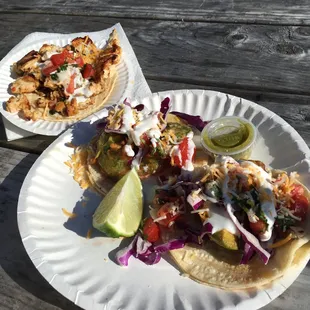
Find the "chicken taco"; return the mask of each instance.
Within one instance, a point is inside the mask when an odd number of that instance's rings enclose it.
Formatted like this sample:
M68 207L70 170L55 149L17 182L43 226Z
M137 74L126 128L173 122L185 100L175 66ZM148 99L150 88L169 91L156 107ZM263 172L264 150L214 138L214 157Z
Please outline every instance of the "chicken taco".
M23 119L36 121L41 119L49 121L62 121L70 119L77 120L85 117L102 108L106 100L114 87L117 76L116 66L120 60L122 51L118 39L115 29L111 34L106 46L102 49L97 48L93 42L88 36L75 38L67 45L63 47L48 44L44 44L39 51L31 51L21 59L14 64L12 69L19 77L10 85L10 89L14 96L11 96L5 104L5 109L9 112L14 113L18 113Z

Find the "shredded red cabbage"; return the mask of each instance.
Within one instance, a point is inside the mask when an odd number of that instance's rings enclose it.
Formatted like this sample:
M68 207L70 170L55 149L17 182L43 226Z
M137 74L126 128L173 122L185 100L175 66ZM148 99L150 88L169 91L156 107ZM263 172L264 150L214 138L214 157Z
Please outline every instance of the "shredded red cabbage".
M139 104L133 108L136 109L138 111L142 111L144 108L144 104Z
M173 114L179 117L184 120L189 124L195 127L200 131L202 131L204 127L208 124L208 121L203 121L200 116L197 115L195 116L180 112L174 111L172 111L171 114Z
M213 225L211 223L207 222L204 226L203 224L202 234L200 235L211 234L212 234L213 229Z
M158 263L161 258L161 254L171 250L179 249L184 247L186 239L175 239L171 240L166 243L159 245L154 246L153 244L149 242L144 240L139 233L138 233L128 247L121 250L116 253L116 259L119 264L123 266L128 266L129 257L133 256L148 265L153 265Z
M195 210L199 209L204 203L203 199L202 199L197 195L195 190L193 190L187 197L187 201L191 207Z
M163 113L163 118L166 119L166 116L168 112L170 107L169 102L170 104L170 98L166 97L161 103L161 105L160 112Z
M125 98L123 102L123 104L128 106L131 107L131 103L127 100L129 98Z
M227 211L234 224L235 224L237 228L240 232L245 242L250 245L261 258L265 265L268 263L270 257L270 253L268 253L265 249L264 250L260 244L259 240L252 234L245 229L234 215L234 210L231 204L232 203L225 203Z
M137 234L132 241L126 248L119 250L116 254L116 261L117 261L119 265L126 266L128 266L128 262L130 257L135 254L136 250L136 243L139 236Z
M250 244L246 243L245 244L244 251L240 264L247 264L253 255L254 253L254 249Z
M184 247L186 242L186 239L174 239L167 242L167 243L155 246L154 249L156 252L163 253L172 250L179 249Z

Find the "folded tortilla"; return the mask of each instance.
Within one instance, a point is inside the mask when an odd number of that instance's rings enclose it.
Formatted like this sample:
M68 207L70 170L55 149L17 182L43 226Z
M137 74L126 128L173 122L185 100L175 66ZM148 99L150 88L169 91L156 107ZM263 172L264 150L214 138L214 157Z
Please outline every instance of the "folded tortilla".
M304 238L294 239L284 245L274 249L274 253L266 266L256 254L245 266L240 264L242 253L241 251L232 251L224 248L211 241L206 241L202 248L193 244L189 244L181 249L170 251L170 254L182 273L187 276L196 281L207 285L228 290L240 290L261 287L269 284L273 281L281 277L294 268L298 268L305 260L309 260L310 256L310 208L308 208L307 218L301 227L305 230ZM174 237L172 232L168 230L163 230L162 235L163 241L165 242ZM310 202L310 193L308 189L303 186L308 199Z

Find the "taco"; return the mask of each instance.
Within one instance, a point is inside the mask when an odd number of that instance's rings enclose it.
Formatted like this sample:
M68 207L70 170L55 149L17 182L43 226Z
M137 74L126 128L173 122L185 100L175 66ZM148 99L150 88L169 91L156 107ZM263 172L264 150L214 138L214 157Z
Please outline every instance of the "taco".
M181 272L198 282L223 289L238 290L264 286L282 276L301 261L309 259L310 255L309 250L298 250L302 248L306 249L310 235L310 194L308 189L298 181L296 173L287 174L283 171L267 169L264 164L258 161L236 161L230 157L218 157L215 163L211 165L209 170L202 182L190 191L184 187L187 204L177 199L177 203L167 204L168 198L180 196L175 194L175 187L172 192L158 191L154 204L153 219L161 226L161 239L166 243L172 240L187 238L187 243L181 248L169 252ZM175 205L179 205L177 217L173 209ZM172 217L172 209L174 213L173 225L170 225ZM163 216L162 208L165 208L166 219Z
M99 123L97 133L88 144L77 147L68 164L72 169L75 179L83 189L91 187L104 196L111 188L115 182L128 172L132 167L136 167L139 177L145 179L152 175L168 174L172 171L177 172L183 167L183 171L191 171L195 168L192 159L196 150L193 139L196 129L186 121L177 116L168 113L169 98L165 98L160 111L150 111L142 105L133 108L128 102L109 108L108 116Z
M13 71L19 76L10 86L10 90L14 95L9 98L5 105L5 109L9 112L14 113L18 112L23 119L36 121L41 119L49 121L64 121L69 119L74 120L81 119L102 108L114 87L117 77L116 65L119 63L122 52L115 29L111 34L106 46L102 49L97 48L93 42L88 36L73 39L70 44L63 47L53 45L45 44L41 47L39 51L31 51L13 65Z

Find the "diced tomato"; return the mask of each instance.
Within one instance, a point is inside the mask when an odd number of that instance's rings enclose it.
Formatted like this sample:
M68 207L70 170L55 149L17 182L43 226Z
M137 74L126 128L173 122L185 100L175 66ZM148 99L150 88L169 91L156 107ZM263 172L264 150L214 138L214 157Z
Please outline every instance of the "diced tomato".
M293 210L293 214L298 217L300 217L302 221L306 218L309 206L309 202L307 198L303 195L296 195L293 197L294 203L291 204L290 209Z
M64 53L59 53L61 54L55 54L50 57L51 62L52 60L53 65L58 67L64 64L64 63L66 59L66 57Z
M151 242L151 243L155 242L159 239L160 235L160 231L157 223L153 221L153 219L152 218L148 218L144 223L143 230L143 234L147 241Z
M58 67L63 65L65 62L70 63L75 63L74 58L73 60L74 54L66 49L64 49L61 53L52 55L51 58L50 58L53 64L53 65Z
M67 92L68 93L73 94L74 90L74 81L76 74L74 74L70 77L70 81L68 86L66 90Z
M83 78L87 79L93 77L95 73L95 71L92 65L90 64L85 64L82 74Z
M62 53L63 55L64 53L65 58L67 59L70 58L68 59L73 59L74 57L74 56L73 52L70 51L66 49L64 49Z
M53 72L57 70L58 66L53 65L49 65L51 66L48 66L42 69L42 73L46 76L48 76Z
M253 234L258 235L265 232L267 228L267 226L265 222L261 220L259 220L255 223L251 223L250 221L249 225L250 224L251 231L252 229Z
M166 216L166 218L158 221L159 224L164 226L167 227L168 227L170 223L176 220L180 215L181 214L177 214L173 215L170 213L170 207L169 209L170 204L168 202L161 207L157 213L157 216L160 217Z
M77 57L76 59L75 57L75 61L76 63L79 67L83 67L84 66L84 62L82 57Z
M175 156L174 160L177 166L181 167L185 165L185 163L188 158L188 139L187 137L182 140L182 141L179 145L180 155L181 153L181 159L179 156Z
M303 186L302 186L299 184L293 184L292 187L292 189L290 193L292 197L297 196L305 195L304 194L304 190Z
M180 156L173 156L173 158L174 166L183 167L185 166L187 160L192 160L193 157L194 158L196 152L196 148L192 157L192 158L189 158L189 138L185 137L179 145L178 145L180 153Z

